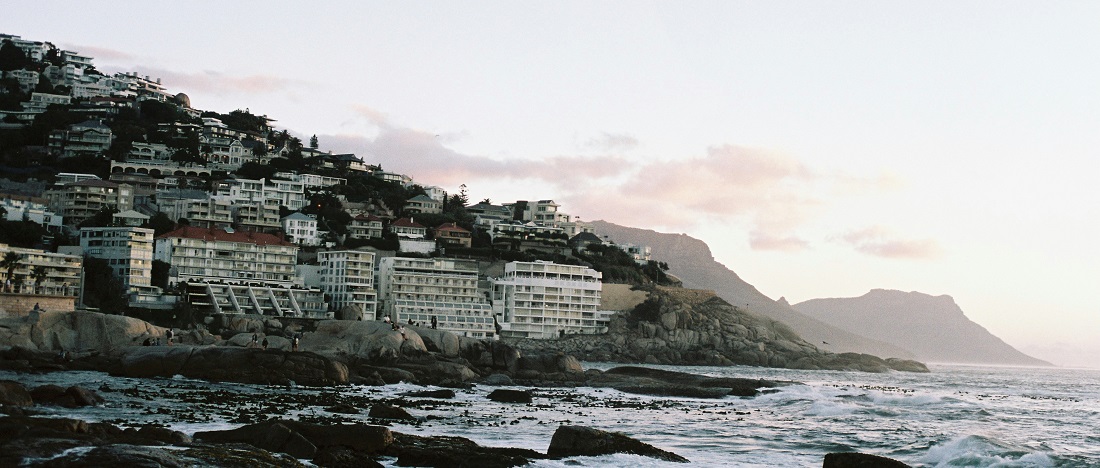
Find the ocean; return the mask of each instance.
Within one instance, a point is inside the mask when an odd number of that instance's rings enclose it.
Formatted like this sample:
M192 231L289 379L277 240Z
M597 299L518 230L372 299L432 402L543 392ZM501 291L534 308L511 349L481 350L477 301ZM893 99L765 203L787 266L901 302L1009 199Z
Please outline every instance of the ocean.
M373 387L312 388L212 383L178 377L170 379L128 379L95 372L36 374L0 373L0 379L17 380L32 388L40 384L79 385L98 391L108 402L102 406L74 409L39 407L49 415L108 422L125 427L151 422L190 434L204 430L227 429L269 418L290 418L322 422L370 421L365 410L359 415L331 414L323 408L335 401L366 408L373 402L397 403L422 420L416 423L390 423L394 431L424 435L464 436L483 445L530 448L544 453L555 430L561 424L581 425L619 432L690 459L693 466L820 467L827 452L855 451L885 456L919 467L1100 467L1100 370L930 365L931 374L893 372L881 374L833 371L805 371L738 366L732 367L650 366L707 375L803 382L752 398L698 399L643 396L596 388L539 388L531 405L501 404L485 398L494 387L479 386L458 391L453 401L402 397L400 393L429 388L408 384ZM534 462L539 467L590 466L647 467L680 465L632 455L619 455ZM586 368L609 369L617 364L585 363Z

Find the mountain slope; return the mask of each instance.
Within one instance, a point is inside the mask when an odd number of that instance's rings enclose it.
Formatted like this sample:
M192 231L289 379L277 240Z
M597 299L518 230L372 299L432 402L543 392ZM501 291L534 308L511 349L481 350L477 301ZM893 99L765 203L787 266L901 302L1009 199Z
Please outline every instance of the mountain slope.
M828 324L794 310L784 301L774 301L743 280L735 273L714 259L708 246L702 241L683 234L671 234L622 226L602 221L595 221L590 223L597 233L610 236L616 243L630 243L650 246L655 260L667 262L671 273L682 280L685 287L714 290L722 299L736 306L746 308L749 312L784 323L804 339L823 350L833 352L855 352L871 354L878 356L914 359L914 353L888 343L867 338Z
M792 306L798 311L832 325L853 331L865 336L894 343L914 352L918 359L937 362L1014 365L1052 365L1047 362L1025 355L968 318L950 296L932 296L922 293L875 289L857 298L812 299Z

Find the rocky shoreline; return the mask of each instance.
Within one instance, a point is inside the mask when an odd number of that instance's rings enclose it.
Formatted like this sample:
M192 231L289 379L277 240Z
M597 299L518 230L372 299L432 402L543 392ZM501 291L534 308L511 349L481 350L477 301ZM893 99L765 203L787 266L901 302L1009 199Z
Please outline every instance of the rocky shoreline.
M113 376L144 379L183 377L208 381L288 387L340 388L351 384L373 386L408 383L444 388L391 401L328 399L278 403L282 405L324 406L330 415L311 421L281 419L270 404L239 402L231 420L238 429L190 436L154 426L121 428L109 423L35 418L35 404L96 403L94 390L51 388L22 390L40 399L22 399L18 382L5 382L0 400L8 417L0 420L0 433L6 434L2 463L11 462L57 466L99 466L116 463L156 466L299 466L301 458L321 466L374 466L379 459L395 460L398 466L519 466L540 459L630 452L676 462L683 458L619 434L566 424L559 428L546 453L525 449L483 447L467 439L444 436L426 437L389 431L385 421L421 422L406 409L446 403L447 391L479 385L502 387L486 396L502 404L532 405L532 388L579 387L611 388L622 392L671 398L751 397L794 383L752 379L718 378L627 365L605 371L583 369L578 358L607 361L722 365L741 364L880 372L892 369L928 372L920 362L883 360L872 356L823 353L775 323L768 324L706 294L656 290L643 313L619 317L608 335L567 337L539 342L472 340L441 331L407 325L404 337L382 322L321 321L310 326L254 316L215 316L201 327L174 330L174 342L168 343L166 329L131 317L85 312L33 312L25 317L0 319L0 369L22 373L101 371ZM331 442L333 431L372 435L373 446ZM207 405L214 413L234 398L223 394L214 402L196 395L194 405ZM362 424L337 416L365 412L374 424ZM301 351L291 351L291 336L300 336ZM145 447L166 444L177 448L152 450Z

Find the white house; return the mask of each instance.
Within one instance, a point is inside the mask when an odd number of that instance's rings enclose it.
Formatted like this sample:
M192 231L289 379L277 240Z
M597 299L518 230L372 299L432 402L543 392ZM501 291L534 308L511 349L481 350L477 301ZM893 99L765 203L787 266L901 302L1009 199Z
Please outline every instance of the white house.
M317 229L318 223L314 216L296 212L282 218L281 221L283 231L292 242L305 246L318 246L322 242Z

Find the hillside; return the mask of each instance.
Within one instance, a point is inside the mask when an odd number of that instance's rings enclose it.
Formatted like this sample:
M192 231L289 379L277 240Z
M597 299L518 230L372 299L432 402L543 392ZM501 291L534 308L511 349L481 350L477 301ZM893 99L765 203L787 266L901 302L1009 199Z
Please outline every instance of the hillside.
M918 359L937 362L1013 365L1052 365L1047 362L1025 355L968 318L949 295L933 296L921 293L877 289L855 298L812 299L792 306L798 311L834 326L854 331L868 337L894 343L914 352Z
M602 221L593 221L592 225L596 232L610 236L616 242L651 246L654 260L667 262L670 268L669 272L682 280L684 287L713 290L724 300L739 307L746 305L749 312L784 323L804 339L823 350L833 352L857 352L886 357L915 358L914 353L889 343L868 338L831 325L797 311L784 302L775 301L767 297L728 268L715 260L708 246L702 241L683 234L671 234L622 226Z

